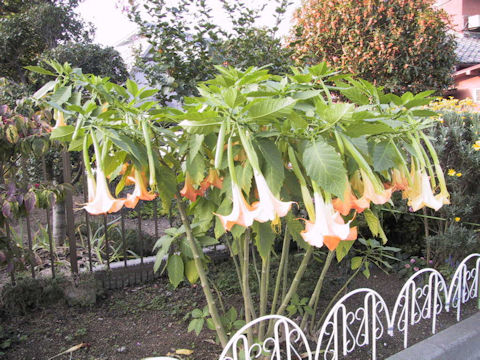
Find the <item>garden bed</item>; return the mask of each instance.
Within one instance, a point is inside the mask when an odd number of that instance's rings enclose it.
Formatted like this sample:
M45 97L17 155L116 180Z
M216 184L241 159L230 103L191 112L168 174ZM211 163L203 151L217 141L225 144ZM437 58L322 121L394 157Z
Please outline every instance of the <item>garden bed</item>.
M179 358L195 360L217 359L222 347L215 344L215 333L205 329L197 336L187 331L190 318L186 315L196 308L202 308L205 304L201 286L184 285L174 291L165 278L160 278L148 284L105 294L97 301L97 305L91 308L71 307L62 304L43 309L23 316L12 316L4 313L2 324L4 332L3 341L10 340L11 344L5 351L5 359L47 359L75 345L86 344L74 353L73 359L138 359L149 356L174 355L176 350L187 349L194 351L190 356L180 355ZM388 275L375 270L369 280L359 276L352 283L348 291L362 287L369 287L379 292L390 307L395 300L405 280L394 273ZM241 308L241 298L233 278L234 271L228 261L212 266L216 276L222 273L217 285L224 296L224 304ZM394 338L386 335L378 341L378 359L383 359L403 349L403 333L395 332ZM321 309L325 306L344 281L344 276L335 265L329 272L330 276L324 290L322 297ZM426 320L409 328L409 346L431 336L431 321ZM456 323L455 312L440 314L437 320L437 332ZM473 300L462 309L462 320L477 312L476 301ZM369 349L359 349L346 358L355 359L370 359ZM299 292L308 291L301 288ZM294 314L293 319L298 320Z

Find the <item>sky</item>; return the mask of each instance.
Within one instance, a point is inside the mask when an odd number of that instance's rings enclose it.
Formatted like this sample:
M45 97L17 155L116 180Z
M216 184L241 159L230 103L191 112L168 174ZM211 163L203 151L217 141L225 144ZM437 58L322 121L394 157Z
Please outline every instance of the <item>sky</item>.
M128 20L126 16L120 9L116 7L116 0L84 0L76 10L86 21L94 24L96 28L95 42L108 46L114 46L128 36L136 31L136 25ZM290 6L282 24L281 23L279 34L286 35L290 26L290 19L294 9L300 4L300 0L293 0L294 5ZM273 18L271 15L275 7L270 6L263 12L264 16L259 20L259 24L268 26L273 25ZM221 24L224 17L218 5L218 1L210 0L206 0L212 7L219 24ZM248 0L249 4L257 4L262 3L267 0Z

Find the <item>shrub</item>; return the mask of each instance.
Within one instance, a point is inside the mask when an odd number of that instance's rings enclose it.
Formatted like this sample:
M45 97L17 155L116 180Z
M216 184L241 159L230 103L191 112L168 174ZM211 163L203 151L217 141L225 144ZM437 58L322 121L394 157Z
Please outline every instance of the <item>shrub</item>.
M411 91L416 92L425 90L446 88L451 82L451 74L455 61L455 42L453 37L448 31L448 21L446 12L432 8L434 0L395 0L391 1L369 0L309 0L304 2L295 15L296 23L291 40L296 52L295 59L312 63L317 63L325 60L334 66L346 71L359 74L363 78L385 86L389 90L395 92Z

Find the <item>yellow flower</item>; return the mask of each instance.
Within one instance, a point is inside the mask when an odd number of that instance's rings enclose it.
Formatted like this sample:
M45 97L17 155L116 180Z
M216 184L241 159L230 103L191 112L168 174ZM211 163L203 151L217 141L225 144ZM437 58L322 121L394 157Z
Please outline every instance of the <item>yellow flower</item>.
M460 217L456 217L454 218L455 222L458 222L462 219Z
M462 175L462 173L458 172L460 173L456 173L456 175L457 177L461 177Z
M475 142L476 143L472 145L472 147L475 151L479 151L480 149L480 140L478 140Z
M448 176L454 176L456 175L456 171L453 169L449 169L448 172Z

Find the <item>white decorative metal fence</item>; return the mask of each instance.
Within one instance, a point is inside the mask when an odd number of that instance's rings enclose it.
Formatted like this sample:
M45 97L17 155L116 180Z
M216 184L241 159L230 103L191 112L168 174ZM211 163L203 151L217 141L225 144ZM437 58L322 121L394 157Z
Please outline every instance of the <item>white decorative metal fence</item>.
M423 320L430 320L432 334L436 333L438 315L443 311L447 312L452 308L456 309L457 322L461 317L462 305L477 297L479 310L480 308L479 286L480 278L480 254L474 253L465 258L456 269L449 286L442 275L434 269L423 269L412 275L403 286L391 311L380 294L372 289L365 288L353 290L344 296L335 304L326 317L317 340L316 351L312 354L305 333L292 321L284 316L272 315L259 318L245 325L232 337L220 356L220 360L243 360L247 359L294 360L308 359L321 360L338 360L340 355L345 356L361 347L369 347L372 360L377 358L377 341L387 333L393 337L397 332L403 334L404 348L408 346L409 328ZM273 322L274 334L260 343L255 341L253 330L261 322ZM357 306L360 299L361 305Z

